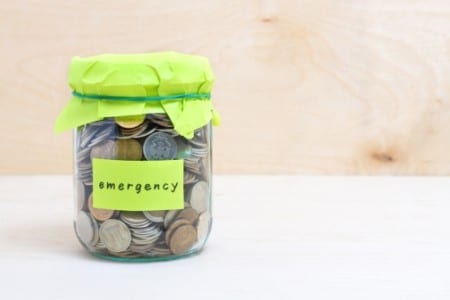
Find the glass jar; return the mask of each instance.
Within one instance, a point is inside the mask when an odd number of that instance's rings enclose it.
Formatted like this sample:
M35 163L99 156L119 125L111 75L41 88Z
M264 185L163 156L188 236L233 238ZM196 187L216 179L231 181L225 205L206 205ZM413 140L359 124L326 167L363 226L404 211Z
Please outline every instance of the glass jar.
M99 56L85 59L75 58L70 70L76 69L82 76L69 76L69 81L74 90L72 102L57 121L57 128L66 130L64 123L77 124L74 133L74 160L75 232L81 244L92 254L102 258L124 261L143 261L164 260L188 256L200 251L206 243L211 227L211 181L212 177L211 158L211 123L217 123L217 118L210 105L209 92L197 91L211 81L213 76L205 76L199 81L199 74L211 74L208 68L199 72L198 57L170 53L170 55L137 57L117 55L119 63L109 56ZM91 82L86 79L86 69L93 73L92 67L86 60L102 65L95 76L103 78L109 74L110 68L116 70L114 74L134 74L129 79L134 85L118 76L119 90L128 84L133 87L131 94L111 89L111 82L100 81L97 85L101 93L79 92L76 83ZM157 81L148 81L166 88L172 83L177 83L174 88L182 91L166 95L142 94L133 95L136 83L142 84L141 78L150 74L159 77ZM196 79L189 84L185 79L180 86L178 76L182 77L187 67ZM145 70L134 73L139 66L149 64L161 69L149 73ZM96 107L95 118L88 120L85 112ZM161 64L168 63L172 65L170 73L165 73ZM185 93L189 86L195 86L196 92ZM179 64L183 65L178 73L172 69ZM103 106L104 115L99 116L100 102ZM165 74L170 74L164 82L160 77ZM143 85L148 90L155 86ZM124 60L132 64L124 66ZM137 102L141 108L135 110ZM86 68L80 72L80 66Z

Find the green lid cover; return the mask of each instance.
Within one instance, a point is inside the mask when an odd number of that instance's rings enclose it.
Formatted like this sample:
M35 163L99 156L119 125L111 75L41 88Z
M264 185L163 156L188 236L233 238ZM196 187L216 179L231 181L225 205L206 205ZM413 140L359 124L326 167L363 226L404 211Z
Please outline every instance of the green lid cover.
M219 118L212 106L210 95L214 79L210 65L207 59L203 57L172 52L161 52L142 54L107 54L89 57L73 57L69 73L69 84L73 91L73 97L58 117L55 126L55 131L59 132L109 117L140 115L151 113L166 113L174 125L174 129L181 135L187 138L192 138L194 130L206 125L212 119L214 126L219 124Z

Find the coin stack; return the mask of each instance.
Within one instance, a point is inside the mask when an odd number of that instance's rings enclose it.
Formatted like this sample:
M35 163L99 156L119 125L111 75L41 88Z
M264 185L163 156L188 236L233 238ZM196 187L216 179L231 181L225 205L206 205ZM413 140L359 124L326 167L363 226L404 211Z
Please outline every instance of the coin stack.
M137 257L165 257L189 254L201 248L207 237L211 225L210 204L210 124L196 130L193 138L189 140L177 134L168 116L164 114L149 114L145 116L112 118L87 124L77 129L75 137L76 195L78 211L75 222L76 233L82 244L92 252L107 256L136 258ZM93 208L92 181L92 158L127 160L161 160L184 159L184 209L163 211L144 211L134 212Z

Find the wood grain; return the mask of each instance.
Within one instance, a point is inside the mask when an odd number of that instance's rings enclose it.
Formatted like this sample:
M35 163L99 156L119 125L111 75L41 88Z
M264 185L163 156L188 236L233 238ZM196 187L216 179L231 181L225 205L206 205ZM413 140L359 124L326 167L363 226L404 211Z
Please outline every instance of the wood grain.
M215 130L214 149L214 166L217 173L399 174L450 174L450 2L446 0L360 0L208 1L156 1L152 0L114 1L2 1L0 8L0 115L2 119L0 172L4 174L33 173L69 173L71 169L71 134L54 135L52 129L55 118L69 98L66 76L70 57L76 55L90 55L107 52L139 52L163 50L174 50L205 55L211 59L217 78L214 94L215 105L222 115L223 125Z

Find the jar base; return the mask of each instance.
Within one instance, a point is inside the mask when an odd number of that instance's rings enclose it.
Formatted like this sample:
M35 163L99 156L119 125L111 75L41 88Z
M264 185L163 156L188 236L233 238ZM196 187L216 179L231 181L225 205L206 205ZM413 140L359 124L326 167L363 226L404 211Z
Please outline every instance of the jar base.
M176 260L191 257L197 255L201 253L203 249L202 248L198 249L194 249L189 251L184 254L178 255L163 256L153 257L119 257L97 252L93 252L87 251L92 255L99 258L107 260L119 262L134 263L157 262Z

